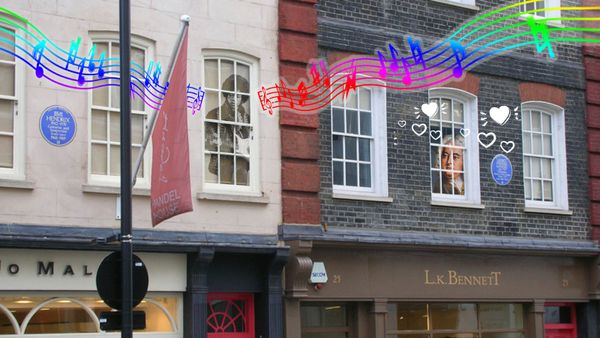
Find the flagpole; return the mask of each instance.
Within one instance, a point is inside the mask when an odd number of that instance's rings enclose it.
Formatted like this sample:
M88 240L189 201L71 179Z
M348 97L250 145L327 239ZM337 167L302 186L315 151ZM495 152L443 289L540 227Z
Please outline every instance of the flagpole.
M132 338L133 332L133 322L132 305L133 301L132 278L132 206L131 195L132 191L131 170L131 107L130 84L130 58L131 36L130 7L130 0L120 0L119 20L120 66L120 146L121 173L120 177L121 209L121 302L121 338Z
M160 109L160 105L154 109L148 125L150 126L146 131L143 138L142 147L139 153L137 158L135 167L132 173L132 182L133 180L132 189L135 184L137 180L137 174L141 165L146 148L155 126L158 113ZM186 15L182 15L180 19L183 24L180 31L176 44L174 46L168 65L167 78L166 76L167 82L171 77L174 67L175 60L179 52L184 35L187 29L189 28L190 16ZM165 91L165 96L168 89L168 87Z

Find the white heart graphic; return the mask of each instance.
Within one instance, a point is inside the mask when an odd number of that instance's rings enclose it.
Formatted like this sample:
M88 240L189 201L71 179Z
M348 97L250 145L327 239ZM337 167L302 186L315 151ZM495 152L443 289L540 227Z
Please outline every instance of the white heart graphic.
M512 141L502 141L500 144L500 148L506 153L510 153L514 148L515 147L515 143ZM505 147L506 145L506 149Z
M402 128L404 128L406 125L406 121L404 120L400 120L396 123Z
M470 135L470 129L465 128L461 128L460 130L460 134L464 137L466 137Z
M486 148L488 148L495 143L496 139L496 135L492 132L486 133L480 132L478 135L478 140L481 145ZM483 142L481 138L483 136L484 136L487 142L487 138L491 137L492 139L492 141L486 144L487 143Z
M496 107L492 107L489 112L491 118L497 123L502 126L503 125L509 120L511 113L511 109L506 106L502 106L498 108Z
M426 114L428 117L432 117L433 116L437 113L438 109L438 105L437 102L429 102L431 103L422 104L421 108L422 112Z
M441 130L430 130L430 134L431 138L434 138L432 139L436 140L440 139L441 135ZM437 134L437 136L436 136L433 134Z
M413 123L411 128L414 133L418 136L422 136L427 130L427 125L422 123L420 124ZM418 131L418 130L422 128L422 130Z

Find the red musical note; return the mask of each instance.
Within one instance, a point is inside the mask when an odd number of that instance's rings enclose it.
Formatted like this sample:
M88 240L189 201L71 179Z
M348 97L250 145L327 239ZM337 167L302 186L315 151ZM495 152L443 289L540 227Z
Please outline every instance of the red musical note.
M33 53L33 58L37 60L36 69L36 76L37 78L41 78L43 76L44 72L43 68L41 65L41 59L43 55L44 49L45 51L46 42L45 40L41 40L34 48Z
M315 85L319 84L321 81L321 75L318 69L316 64L312 64L311 67L310 73L312 78L312 84ZM330 80L328 76L326 75L327 73L327 67L324 61L320 59L319 64L320 69L323 74L324 86L329 87L330 85Z
M294 103L292 94L290 89L287 88L283 82L284 81L280 81L280 85L275 85L277 92L277 98L279 103L283 102L282 101L282 98L289 99L290 107L290 108L294 108Z
M356 90L356 82L357 70L353 62L352 64L352 73L347 75L346 77L346 81L344 87L344 98L347 98L349 91L353 89Z
M270 114L268 115L273 115L272 103L271 103L270 99L267 98L267 94L266 90L264 86L262 86L261 91L258 92L259 100L262 110L265 111L265 110Z
M307 88L304 83L305 82L300 82L299 86L297 88L300 94L300 98L298 104L301 106L307 101L308 97L308 92Z
M453 73L454 77L459 78L462 76L463 72L462 62L466 57L466 51L464 47L459 43L455 41L451 41L450 43L452 51L457 63L456 68L453 69Z

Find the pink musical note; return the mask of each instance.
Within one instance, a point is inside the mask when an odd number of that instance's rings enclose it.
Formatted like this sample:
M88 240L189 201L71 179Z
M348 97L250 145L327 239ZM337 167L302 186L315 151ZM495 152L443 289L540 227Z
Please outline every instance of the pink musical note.
M379 58L380 66L380 70L379 72L380 78L384 80L387 79L387 67L385 63L386 61L384 56L382 52L381 51L377 51L378 56Z
M412 82L410 70L410 67L406 59L405 58L401 58L404 70L404 75L403 73L402 79L403 83L407 86L409 86Z
M41 60L46 44L46 40L42 40L34 47L33 54L33 58L37 60L36 69L36 76L37 78L41 78L43 76L44 72L43 68L41 64Z
M453 54L456 60L456 66L453 70L453 73L454 77L459 78L462 76L463 72L462 62L466 57L466 51L464 47L459 43L455 41L451 41L450 43L452 51Z

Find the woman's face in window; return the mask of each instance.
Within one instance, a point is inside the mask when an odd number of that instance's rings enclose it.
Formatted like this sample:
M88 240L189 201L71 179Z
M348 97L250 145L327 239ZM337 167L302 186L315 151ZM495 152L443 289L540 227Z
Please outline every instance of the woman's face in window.
M443 172L444 177L450 179L453 175L455 179L459 178L463 174L456 171L463 171L463 149L449 147L447 146L442 148L441 159L441 169L448 170ZM449 171L453 170L454 173Z

